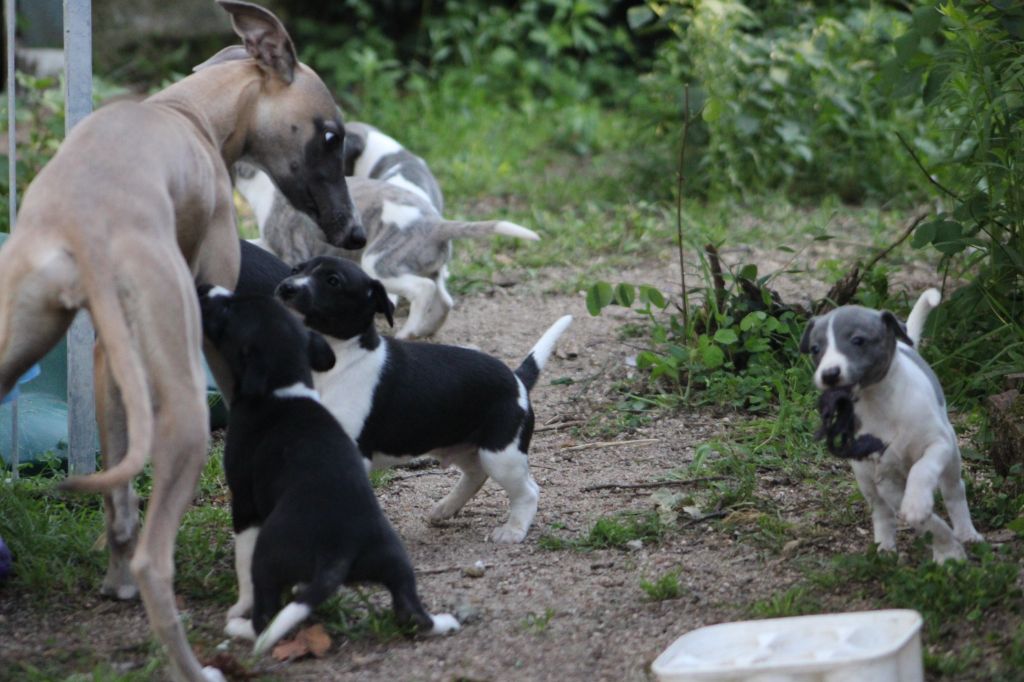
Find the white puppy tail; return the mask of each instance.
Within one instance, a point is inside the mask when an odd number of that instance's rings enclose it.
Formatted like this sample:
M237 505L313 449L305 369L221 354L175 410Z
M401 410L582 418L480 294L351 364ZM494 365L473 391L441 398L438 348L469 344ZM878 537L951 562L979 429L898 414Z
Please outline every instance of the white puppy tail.
M922 335L927 318L932 309L938 306L941 300L941 295L938 289L934 288L930 288L923 292L915 304L907 320L907 334L912 341L915 348L919 346L920 339Z
M294 627L306 619L310 614L312 610L309 605L297 602L291 602L275 616L271 622L258 637L254 646L254 654L262 654L268 650Z
M514 372L528 389L532 389L552 352L559 338L569 326L574 318L570 315L566 315L555 322L541 337L519 367Z
M496 235L500 235L532 241L540 241L540 236L530 229L508 221L456 221L442 220L438 227L438 238L445 240L463 237L486 237Z

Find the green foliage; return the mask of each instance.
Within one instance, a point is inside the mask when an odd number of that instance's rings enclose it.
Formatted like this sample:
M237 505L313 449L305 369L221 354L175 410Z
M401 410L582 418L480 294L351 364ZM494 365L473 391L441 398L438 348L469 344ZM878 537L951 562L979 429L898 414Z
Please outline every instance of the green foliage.
M699 173L689 175L713 190L734 193L762 192L768 188L780 188L797 195L812 196L834 193L851 202L870 197L896 197L907 191L919 191L923 180L913 175L910 159L892 153L894 131L921 133L921 107L894 95L884 72L885 59L910 20L905 12L875 3L832 3L826 8L816 3L745 3L738 0L659 0L645 3L648 11L634 11L634 24L671 35L660 48L651 86L672 93L681 93L684 82L693 85L695 97L703 102L702 122L693 139L701 156Z
M549 607L542 613L529 612L520 625L521 629L528 632L539 635L547 631L551 621L555 615L555 610Z
M937 368L954 398L978 397L998 386L1001 376L1024 365L1024 254L1024 169L1024 128L1020 124L1024 103L1024 7L1017 3L970 0L949 0L937 4L926 3L914 11L912 25L898 43L896 54L888 68L910 82L937 135L907 142L908 148L923 157L921 170L930 174L944 206L916 229L912 244L918 248L929 246L941 254L941 266L956 277L970 278L970 285L955 292L937 316L938 343L946 356Z
M641 513L626 512L614 516L598 518L585 537L569 540L546 534L539 539L539 544L543 549L554 550L574 549L580 551L590 551L600 549L624 549L629 542L636 540L646 543L656 543L660 541L668 529L657 513L652 511Z
M647 596L650 601L662 601L681 598L679 597L683 596L684 591L679 581L679 571L673 571L663 575L655 581L641 580L640 586Z

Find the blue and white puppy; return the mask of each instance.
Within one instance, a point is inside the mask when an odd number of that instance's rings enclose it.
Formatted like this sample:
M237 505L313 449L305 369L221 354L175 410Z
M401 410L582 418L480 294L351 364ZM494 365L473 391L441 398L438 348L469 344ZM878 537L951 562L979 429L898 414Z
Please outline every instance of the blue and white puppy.
M453 238L486 238L498 235L533 241L540 237L530 229L505 220L479 221L446 220L442 216L443 198L434 176L421 158L405 150L396 140L365 124L346 124L343 164L355 175L345 181L367 235L366 247L359 251L344 250L327 243L313 221L292 207L266 174L247 164L235 164L235 186L253 209L260 233L259 244L292 266L318 256L334 256L358 260L366 271L384 284L393 301L400 296L410 303L409 315L395 336L399 338L426 338L440 330L454 304L446 285Z
M430 616L419 601L412 566L400 541L380 509L356 449L314 390L311 370L326 371L335 365L335 355L322 336L307 329L275 299L263 296L233 296L224 289L205 286L199 290L204 333L221 354L234 382L223 464L231 494L239 598L227 613L226 634L256 640L255 651L262 654L344 584L375 581L389 588L398 621L415 624L423 633L440 634L458 629L458 623L451 615ZM282 594L299 584L303 585L286 607L280 610Z
M353 121L345 124L345 137L343 151L343 167L346 176L362 177L384 181L418 194L431 203L440 215L444 213L443 196L439 185L424 159L414 154L394 139L369 124Z
M928 289L915 304L905 327L891 312L846 305L810 321L800 343L800 351L811 354L815 366L814 381L819 389L850 387L853 391L857 434L873 434L886 446L882 452L851 463L859 487L871 507L875 542L882 551L894 551L897 515L921 534L932 532L934 561L965 558L963 543L983 540L972 524L961 476L961 457L955 432L949 420L944 394L936 375L916 350L928 315L941 299L938 290ZM953 528L933 512L935 488L941 491Z
M571 323L571 315L560 318L542 337L514 372L494 357L461 347L403 341L379 336L373 320L379 312L392 322L393 306L383 286L350 261L322 256L297 267L277 288L277 296L303 317L307 326L326 335L338 361L333 369L314 377L324 403L364 454L368 470L372 460L432 454L445 465L455 464L463 473L455 488L430 511L429 520L437 522L454 516L491 476L507 493L510 500L509 520L489 535L493 542L516 543L523 541L537 511L539 489L529 472L527 455L534 427L534 413L528 396L560 336Z

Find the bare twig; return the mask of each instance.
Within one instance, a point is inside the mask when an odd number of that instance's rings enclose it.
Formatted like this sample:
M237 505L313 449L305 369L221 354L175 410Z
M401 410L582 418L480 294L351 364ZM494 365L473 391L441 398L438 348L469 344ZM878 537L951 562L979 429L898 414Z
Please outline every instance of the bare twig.
M925 176L928 181L942 192L959 202L961 199L956 193L950 190L937 181L927 170L913 149L898 131L896 135L903 146L908 152L917 166Z
M582 488L580 492L590 492L600 490L635 490L668 487L678 487L692 484L715 481L725 480L725 477L717 476L680 480L673 480L632 484L616 483L595 485Z
M534 429L534 433L539 432L564 429L567 428L585 423L584 420L572 420L553 424L541 426Z
M601 449L611 447L626 445L632 445L647 444L659 442L658 438L650 438L646 439L642 439L623 441L613 441L589 443L564 448L558 451L559 454L587 449Z
M684 167L686 146L690 121L689 92L689 85L687 84L684 90L683 117L683 124L677 172L676 220L678 257L680 270L681 300L682 306L681 310L683 318L683 329L688 328L689 313L688 306L688 297L685 275L682 214L682 200L685 177Z
M730 512L726 510L717 511L708 513L696 518L692 518L682 525L687 526L702 522L711 519L726 517Z

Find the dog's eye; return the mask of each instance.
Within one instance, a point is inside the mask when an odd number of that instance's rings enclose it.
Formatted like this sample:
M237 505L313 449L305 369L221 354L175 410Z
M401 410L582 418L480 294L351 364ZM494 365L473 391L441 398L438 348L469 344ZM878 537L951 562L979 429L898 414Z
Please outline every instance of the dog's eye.
M325 145L328 149L332 149L336 148L340 145L342 138L338 133L330 130L326 130L323 137Z
M290 274L294 275L299 273L301 270L301 266L296 266L292 268L291 269Z
M862 346L865 341L864 337L860 336L855 336L851 338L851 343L855 346Z
M818 355L820 352L820 346L816 344L815 344L811 346L811 353L814 355Z
M336 275L331 274L326 279L326 283L332 287L336 287L340 286L341 282L340 278Z

